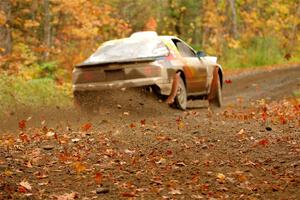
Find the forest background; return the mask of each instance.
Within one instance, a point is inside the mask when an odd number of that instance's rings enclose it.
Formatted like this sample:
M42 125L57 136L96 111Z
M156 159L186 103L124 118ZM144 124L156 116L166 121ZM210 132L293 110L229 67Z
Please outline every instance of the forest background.
M11 107L21 103L22 105L55 104L62 104L69 102L70 96L71 72L74 66L84 60L104 41L128 36L134 32L144 30L154 30L163 35L175 35L186 41L198 50L203 50L208 54L218 56L220 64L226 69L250 67L297 62L300 62L300 0L295 0L1 0L0 5L0 86L1 92L0 97L1 107Z

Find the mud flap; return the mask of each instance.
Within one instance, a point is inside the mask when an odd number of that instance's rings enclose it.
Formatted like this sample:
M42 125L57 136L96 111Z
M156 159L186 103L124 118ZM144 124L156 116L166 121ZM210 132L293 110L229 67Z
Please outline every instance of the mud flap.
M218 79L219 77L218 72L219 68L217 67L216 67L213 72L213 77L212 82L210 88L210 90L208 96L208 101L211 102L214 98L215 100L216 96L218 88Z

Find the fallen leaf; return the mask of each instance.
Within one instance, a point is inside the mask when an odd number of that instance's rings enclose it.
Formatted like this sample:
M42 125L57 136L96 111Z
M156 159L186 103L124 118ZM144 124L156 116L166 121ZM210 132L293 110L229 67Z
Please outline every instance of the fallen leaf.
M133 151L128 149L126 149L123 151L127 154L133 155L135 153L134 149Z
M19 186L18 191L18 192L22 193L26 193L27 191L25 187L21 186Z
M57 141L58 140L58 136L55 132L54 137Z
M156 136L156 139L159 141L165 141L170 140L172 139L167 136L162 136L158 135L160 136Z
M169 149L166 151L166 153L169 157L170 156L173 154L173 151Z
M269 140L267 139L263 139L259 141L258 144L264 147L268 145L269 144Z
M241 135L243 135L245 133L244 129L242 129L236 134Z
M217 181L220 183L224 183L225 181L226 176L224 174L220 173L218 173L217 176Z
M191 198L194 199L204 199L204 197L200 195L192 195Z
M244 129L242 129L237 133L237 137L239 137L241 139L246 139L247 138L246 133Z
M76 143L80 141L80 139L79 138L75 138L71 140L73 143Z
M242 171L236 171L235 173L239 182L243 182L247 181L247 177L244 175Z
M31 190L32 188L30 184L26 181L23 181L18 184L28 190Z
M54 196L57 200L71 200L78 199L78 194L74 192L70 193L67 193L62 195Z
M70 158L70 156L66 153L60 153L58 156L58 157L61 162L65 162L69 160Z
M127 197L136 197L136 194L133 192L125 192L120 194L122 195L120 196Z
M28 161L26 165L27 166L25 167L32 168L32 164L31 161Z
M47 132L46 136L49 137L51 137L55 135L56 134L52 131L48 131L50 132Z
M5 170L4 173L4 175L9 177L13 175L13 172L9 170Z
M131 123L129 127L131 128L135 128L136 127L135 124Z
M278 191L283 189L279 186L277 185L273 185L271 186L273 191Z
M37 171L39 172L35 172L34 175L37 177L35 178L42 179L46 178L49 176L44 172L43 172Z
M279 119L281 124L283 125L287 123L287 121L285 117L284 116L280 116L280 118Z
M263 107L262 118L263 122L266 122L268 116L267 111L267 107Z
M86 132L90 130L92 128L92 124L91 123L88 123L84 124L81 128L81 130Z
M48 182L42 182L37 184L40 186L48 185L50 183Z
M146 122L146 119L144 119L139 122L142 124L140 125L145 126Z
M78 174L86 170L86 166L82 163L78 161L73 164L73 165L75 169Z
M184 122L180 121L178 124L178 129L183 129L185 126Z
M174 195L178 195L182 194L180 190L172 190L168 193Z
M177 162L176 165L179 166L183 167L184 166L188 166L183 162Z
M225 82L227 84L231 84L232 82L232 80L228 79L226 79Z
M94 177L96 183L99 184L102 182L103 176L100 172L97 172Z
M19 121L19 128L22 130L26 128L26 122L28 121L24 120L20 120L22 121Z
M22 142L29 142L29 138L27 134L23 133L21 133L19 137L20 138Z
M159 164L165 164L167 162L166 159L162 158L160 158L160 160L154 163Z

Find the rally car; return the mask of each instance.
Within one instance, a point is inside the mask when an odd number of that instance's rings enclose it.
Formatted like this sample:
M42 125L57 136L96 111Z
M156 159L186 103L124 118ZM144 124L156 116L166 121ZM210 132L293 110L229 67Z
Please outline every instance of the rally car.
M174 103L179 109L185 110L186 108L188 99L207 99L208 95L214 92L213 97L209 103L219 107L222 105L222 99L223 71L221 65L217 63L217 57L207 56L202 52L196 52L193 48L177 37L173 36L160 36L155 32L137 32L126 38L108 41L104 43L86 60L80 64L76 65L73 71L73 92L75 100L79 105L89 103L86 98L87 94L103 90L122 88L149 86L158 94L162 96L168 96L171 90L174 74L180 72L179 88ZM217 89L214 91L211 90L213 79L217 81Z

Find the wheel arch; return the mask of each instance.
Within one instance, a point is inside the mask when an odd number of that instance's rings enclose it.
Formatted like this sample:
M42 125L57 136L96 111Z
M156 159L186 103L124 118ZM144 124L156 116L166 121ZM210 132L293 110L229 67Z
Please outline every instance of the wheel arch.
M185 85L187 88L186 78L183 70L177 70L176 73L180 72L180 77L182 78Z

